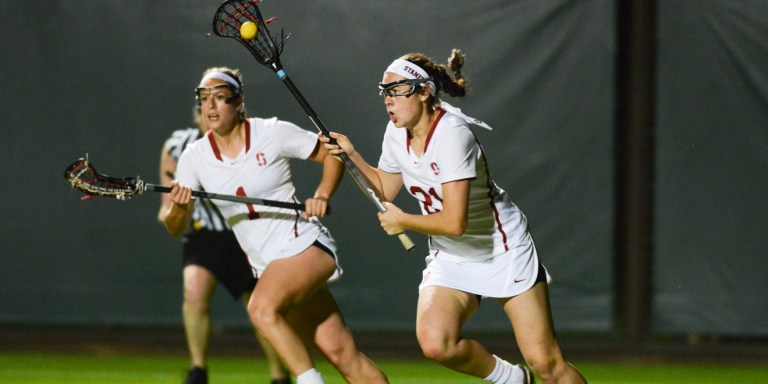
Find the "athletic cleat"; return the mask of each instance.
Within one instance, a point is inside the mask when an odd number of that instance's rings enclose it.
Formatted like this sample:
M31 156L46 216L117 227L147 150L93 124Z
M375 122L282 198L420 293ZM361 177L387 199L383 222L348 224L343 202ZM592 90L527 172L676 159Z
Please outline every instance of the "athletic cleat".
M184 384L208 384L208 379L207 370L204 368L196 367L192 367L188 372L186 379Z
M284 379L273 379L271 380L271 384L292 384L292 382L290 378L286 378Z
M520 364L522 365L517 365L524 371L525 377L525 379L524 384L535 384L535 379L534 375L531 371L527 366Z

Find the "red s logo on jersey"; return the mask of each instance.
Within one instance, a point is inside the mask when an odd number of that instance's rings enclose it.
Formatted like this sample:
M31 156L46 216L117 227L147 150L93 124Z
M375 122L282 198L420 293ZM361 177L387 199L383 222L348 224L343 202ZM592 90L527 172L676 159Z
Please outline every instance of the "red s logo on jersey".
M430 165L430 167L432 170L435 176L439 175L440 171L438 165L434 162L433 161Z
M262 167L266 165L267 165L267 160L263 152L260 152L255 155L255 156L258 165Z

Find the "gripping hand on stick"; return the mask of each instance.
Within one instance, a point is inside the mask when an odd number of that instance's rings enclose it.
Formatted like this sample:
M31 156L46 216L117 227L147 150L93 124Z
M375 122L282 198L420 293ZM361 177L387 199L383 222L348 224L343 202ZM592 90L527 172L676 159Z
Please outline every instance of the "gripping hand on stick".
M404 214L402 210L388 201L392 201L403 184L401 175L383 172L369 165L365 160L355 149L353 144L348 137L342 134L334 132L329 132L329 137L320 134L320 139L329 153L335 156L346 154L349 158L361 172L374 190L373 192L379 197L383 205L386 209L382 212L377 213L382 227L388 235L399 235L405 232L406 229L399 220Z
M191 198L192 194L191 188L180 183L175 180L170 183L171 190L169 193L171 204L164 218L164 224L168 232L173 236L179 236L184 233L188 225L194 206L194 202Z

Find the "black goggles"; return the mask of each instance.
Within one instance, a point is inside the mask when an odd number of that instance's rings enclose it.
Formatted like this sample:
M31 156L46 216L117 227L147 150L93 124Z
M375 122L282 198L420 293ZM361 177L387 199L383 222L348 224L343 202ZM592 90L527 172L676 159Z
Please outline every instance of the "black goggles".
M237 101L240 96L240 90L236 87L228 83L224 84L220 84L210 87L199 87L195 88L195 96L197 105L199 105L208 98L211 92L215 89L228 89L232 92L232 96L228 98L224 101L228 104L233 104ZM201 95L202 91L208 91L208 93Z
M423 79L407 79L384 84L380 83L378 84L379 90L379 95L383 97L390 96L388 97L403 96L407 97L424 87L426 82L433 81L431 77Z

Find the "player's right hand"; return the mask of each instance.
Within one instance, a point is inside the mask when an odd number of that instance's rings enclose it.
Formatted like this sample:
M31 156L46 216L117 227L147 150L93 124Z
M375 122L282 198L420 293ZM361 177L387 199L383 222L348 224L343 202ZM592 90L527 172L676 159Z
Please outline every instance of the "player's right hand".
M186 209L189 204L191 200L191 188L180 183L176 180L174 180L170 183L171 191L169 194L170 201L180 208Z

